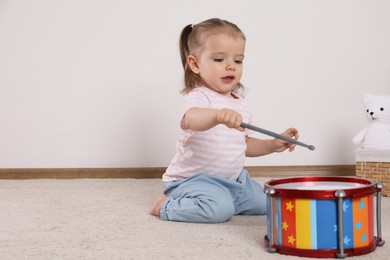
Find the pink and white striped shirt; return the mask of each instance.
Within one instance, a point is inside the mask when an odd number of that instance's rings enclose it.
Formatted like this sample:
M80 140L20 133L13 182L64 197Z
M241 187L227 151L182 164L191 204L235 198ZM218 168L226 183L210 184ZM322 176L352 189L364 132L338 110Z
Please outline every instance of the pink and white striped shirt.
M182 120L180 129L179 138L176 145L176 153L174 157L163 176L163 181L169 181L185 179L201 173L206 173L214 175L218 175L232 180L236 180L244 167L246 146L245 137L248 133L229 128L221 124L214 127L206 131L196 131L185 129ZM224 96L206 87L198 87L191 91L186 97L185 102L184 113L190 108L194 107L219 109L228 108L239 112L243 118L243 122L251 123L251 113L248 105L243 98L239 97L235 99Z

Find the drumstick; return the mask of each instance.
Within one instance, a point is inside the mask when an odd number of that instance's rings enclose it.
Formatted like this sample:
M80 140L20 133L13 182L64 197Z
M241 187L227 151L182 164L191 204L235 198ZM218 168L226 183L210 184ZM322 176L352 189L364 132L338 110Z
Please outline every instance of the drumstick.
M295 139L290 138L270 131L265 129L260 128L246 123L242 122L240 126L244 128L247 128L255 131L261 133L277 138L288 142L291 143L305 147L312 151L316 149L315 148L313 145L308 145L304 143L300 142Z

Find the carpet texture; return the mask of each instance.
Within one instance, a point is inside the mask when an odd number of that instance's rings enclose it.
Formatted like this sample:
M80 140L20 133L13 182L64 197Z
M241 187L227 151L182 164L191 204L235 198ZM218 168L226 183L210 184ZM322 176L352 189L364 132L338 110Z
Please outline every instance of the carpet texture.
M41 179L39 180L0 180L0 259L225 259L306 259L300 257L266 253L263 241L267 229L265 216L235 216L230 221L219 224L200 224L169 222L162 221L146 213L162 190L161 179L85 179L65 180ZM390 198L382 198L382 207L383 239L390 243L389 215L390 211ZM390 259L390 245L386 244L368 255L348 258L349 259ZM255 178L262 183L269 179L263 178Z

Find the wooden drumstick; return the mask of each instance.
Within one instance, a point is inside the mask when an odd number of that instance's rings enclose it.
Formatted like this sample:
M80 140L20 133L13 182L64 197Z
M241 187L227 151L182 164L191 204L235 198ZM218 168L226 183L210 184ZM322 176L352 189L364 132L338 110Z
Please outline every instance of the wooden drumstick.
M247 128L255 131L261 133L277 138L288 142L308 148L310 150L314 151L315 149L316 148L312 145L308 145L304 143L300 142L295 139L280 135L280 134L275 133L268 130L251 125L246 123L242 122L240 126L244 128Z

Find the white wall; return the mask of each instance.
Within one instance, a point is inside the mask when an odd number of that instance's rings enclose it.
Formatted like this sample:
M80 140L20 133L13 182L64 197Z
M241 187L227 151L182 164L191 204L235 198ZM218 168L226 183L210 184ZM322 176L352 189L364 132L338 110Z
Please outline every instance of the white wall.
M276 154L247 161L247 165L329 165L354 163L352 137L367 124L360 106L364 93L390 94L390 0L304 0L262 1L202 0L184 1L180 0L150 1L69 0L65 1L41 0L1 0L0 5L0 168L69 167L166 167L173 156L183 98L179 93L182 82L182 73L178 50L178 37L183 26L213 17L220 17L238 24L248 37L243 82L248 88L247 98L252 105L256 125L279 133L288 127L295 126L300 130L300 141L317 146L315 152L299 147L295 153Z

